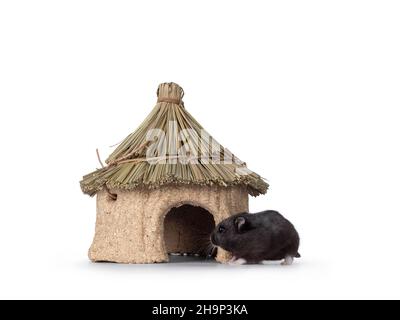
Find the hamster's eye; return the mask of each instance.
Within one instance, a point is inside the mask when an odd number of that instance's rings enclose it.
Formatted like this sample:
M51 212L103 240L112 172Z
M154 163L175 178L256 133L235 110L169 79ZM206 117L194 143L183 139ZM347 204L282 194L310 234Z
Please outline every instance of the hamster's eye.
M226 227L220 226L218 230L219 233L221 233L225 232L225 228Z

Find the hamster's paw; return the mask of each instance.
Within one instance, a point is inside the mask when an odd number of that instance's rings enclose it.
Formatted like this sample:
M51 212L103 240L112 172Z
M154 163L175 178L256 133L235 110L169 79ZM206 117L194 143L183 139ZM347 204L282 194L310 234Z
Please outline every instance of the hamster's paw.
M233 261L229 261L229 265L242 265L247 263L248 262L244 259L242 258L238 258L240 259L237 259Z
M226 263L230 264L234 263L237 259L235 256L231 256L233 257Z
M293 257L291 256L286 256L284 260L281 263L281 265L286 266L292 265L293 261Z

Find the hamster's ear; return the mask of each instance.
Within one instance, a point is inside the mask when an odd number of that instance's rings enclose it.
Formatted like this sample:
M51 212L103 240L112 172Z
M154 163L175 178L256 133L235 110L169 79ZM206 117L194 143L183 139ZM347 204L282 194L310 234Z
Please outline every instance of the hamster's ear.
M246 221L245 217L237 217L234 222L236 227L237 231L240 233L244 231L245 231L246 227Z

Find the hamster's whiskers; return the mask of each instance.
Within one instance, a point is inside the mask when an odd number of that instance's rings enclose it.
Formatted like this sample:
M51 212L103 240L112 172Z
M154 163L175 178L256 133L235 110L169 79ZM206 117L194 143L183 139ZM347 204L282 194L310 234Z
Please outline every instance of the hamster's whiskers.
M199 234L197 238L198 240L198 244L196 248L196 250L198 254L206 257L206 259L213 257L217 248L218 247L214 246L211 242L210 236L209 232L204 234Z

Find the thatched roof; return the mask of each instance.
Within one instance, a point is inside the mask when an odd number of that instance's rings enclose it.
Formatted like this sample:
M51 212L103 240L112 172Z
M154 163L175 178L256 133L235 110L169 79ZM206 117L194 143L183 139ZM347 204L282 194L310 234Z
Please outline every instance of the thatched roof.
M157 92L158 98L157 104L148 116L136 131L125 138L106 161L106 166L85 176L80 183L83 192L92 196L102 189L116 189L131 190L139 186L144 186L150 188L156 188L166 184L186 184L227 186L240 185L245 185L249 193L254 196L266 193L268 185L261 177L248 169L245 164L227 150L221 147L216 142L190 114L185 108L182 101L183 91L176 83L165 83L160 85Z

